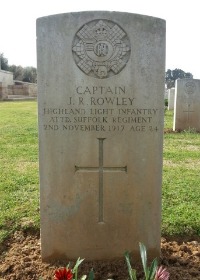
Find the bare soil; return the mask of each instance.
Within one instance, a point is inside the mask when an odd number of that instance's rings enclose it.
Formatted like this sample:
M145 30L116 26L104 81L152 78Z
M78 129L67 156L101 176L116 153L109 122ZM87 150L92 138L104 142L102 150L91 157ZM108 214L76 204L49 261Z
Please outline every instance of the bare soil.
M19 280L35 279L39 280L41 276L43 280L49 279L53 279L55 269L65 266L68 263L54 263L48 264L41 261L39 233L26 233L19 231L20 232L15 232L11 239L6 241L0 248L1 255L0 258L0 280L7 279L12 280L21 279ZM161 254L160 263L167 268L170 273L170 280L180 279L184 280L196 279L200 280L200 237L195 237L191 238L176 238L176 240L171 240L167 238L161 238ZM91 261L85 261L80 265L79 272L79 276L89 273L90 269L93 268L95 275L95 280L104 280L109 279L120 280L124 280L128 279L128 273L126 264L124 259L120 260L114 261L97 261L99 262ZM138 279L144 279L141 264L139 264L133 267L136 268Z

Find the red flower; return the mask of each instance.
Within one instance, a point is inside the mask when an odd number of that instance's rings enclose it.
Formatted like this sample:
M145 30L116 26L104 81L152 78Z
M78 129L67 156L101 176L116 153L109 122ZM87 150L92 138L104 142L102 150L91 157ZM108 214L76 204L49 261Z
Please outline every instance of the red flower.
M72 280L73 276L71 269L65 268L61 268L57 270L56 269L54 276L54 280Z
M156 271L155 280L168 280L169 278L169 272L165 269L167 268L163 268L161 265Z

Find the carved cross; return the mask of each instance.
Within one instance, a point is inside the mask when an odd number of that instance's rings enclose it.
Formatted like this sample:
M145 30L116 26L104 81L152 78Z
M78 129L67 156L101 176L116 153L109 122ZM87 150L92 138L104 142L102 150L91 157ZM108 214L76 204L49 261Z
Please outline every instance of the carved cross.
M99 142L99 166L97 167L88 167L90 166L83 167L75 166L75 171L78 172L82 171L85 172L98 172L99 174L99 213L98 222L100 223L104 222L103 207L104 209L103 202L103 188L104 190L103 182L103 178L104 172L126 172L127 174L127 166L121 167L105 167L103 161L103 141L107 138L97 138Z
M190 108L190 104L188 104L188 110L186 111L182 111L188 113L187 116L187 121L189 121L189 113L193 113L195 111L191 111Z

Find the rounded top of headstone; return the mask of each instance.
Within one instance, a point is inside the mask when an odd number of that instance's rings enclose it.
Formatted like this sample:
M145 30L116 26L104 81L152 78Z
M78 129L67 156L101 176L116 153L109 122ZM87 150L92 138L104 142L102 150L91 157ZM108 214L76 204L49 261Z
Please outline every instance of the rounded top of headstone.
M162 21L166 21L164 19L156 17L149 15L145 15L141 14L133 13L122 11L118 11L100 10L92 10L88 11L74 11L66 13L61 13L48 15L40 17L38 19L42 18L51 17L58 17L66 15L71 15L75 17L81 16L87 14L93 14L95 19L96 15L106 14L115 15L115 14L128 16L141 17L152 18L157 19Z

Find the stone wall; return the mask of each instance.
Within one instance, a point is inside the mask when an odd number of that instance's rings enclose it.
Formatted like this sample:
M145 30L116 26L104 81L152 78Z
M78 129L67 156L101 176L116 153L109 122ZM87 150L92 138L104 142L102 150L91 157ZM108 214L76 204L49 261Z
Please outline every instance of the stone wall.
M4 83L0 82L0 101L5 100L7 97L7 88Z
M13 82L16 84L9 86L8 87L8 94L11 95L20 95L33 97L37 97L37 84L27 83L16 81Z
M15 81L13 82L17 84L10 85L6 85L6 83L2 82L0 82L0 101L3 101L11 99L14 100L18 98L24 99L22 98L37 98L37 84L18 82L19 81Z

